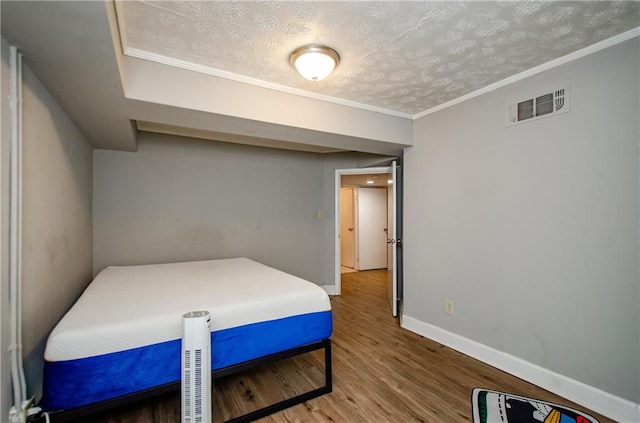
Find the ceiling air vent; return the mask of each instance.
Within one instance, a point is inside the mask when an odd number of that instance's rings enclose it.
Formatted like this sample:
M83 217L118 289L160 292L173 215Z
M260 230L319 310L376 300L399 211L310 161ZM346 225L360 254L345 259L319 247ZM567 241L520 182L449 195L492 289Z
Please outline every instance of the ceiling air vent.
M563 88L540 95L535 97L520 101L508 103L506 107L506 117L505 121L506 127L520 123L536 120L540 118L568 112L570 108L568 85L567 88Z

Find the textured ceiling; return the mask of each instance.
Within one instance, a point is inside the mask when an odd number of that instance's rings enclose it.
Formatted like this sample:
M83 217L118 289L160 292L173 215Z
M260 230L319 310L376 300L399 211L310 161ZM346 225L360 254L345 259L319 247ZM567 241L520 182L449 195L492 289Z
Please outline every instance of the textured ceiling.
M640 2L532 1L504 2L368 2L289 2L164 1L127 1L119 3L119 19L125 53L134 51L167 57L279 85L346 100L409 115L417 114L514 75L631 29L640 25ZM341 57L341 64L327 80L314 83L303 79L289 66L289 55L295 48L308 43L323 43L337 50Z

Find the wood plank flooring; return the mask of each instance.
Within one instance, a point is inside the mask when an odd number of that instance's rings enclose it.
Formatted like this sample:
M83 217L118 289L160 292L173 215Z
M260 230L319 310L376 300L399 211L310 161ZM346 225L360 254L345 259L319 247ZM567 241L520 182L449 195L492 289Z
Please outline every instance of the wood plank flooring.
M333 392L265 418L260 422L367 422L471 422L471 391L475 386L498 390L566 405L589 413L604 423L612 421L573 403L437 343L400 328L397 320L391 317L386 300L386 270L342 274L342 297L332 297L334 323L333 342ZM323 385L323 356L321 352L315 352L216 381L214 389L214 422L221 422L297 393ZM169 423L180 422L180 399L179 393L167 395L81 420L99 423L128 423L132 422Z

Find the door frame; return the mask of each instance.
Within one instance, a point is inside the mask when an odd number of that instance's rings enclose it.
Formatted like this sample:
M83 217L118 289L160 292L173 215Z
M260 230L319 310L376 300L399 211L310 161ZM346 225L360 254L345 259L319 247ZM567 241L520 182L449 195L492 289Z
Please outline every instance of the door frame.
M341 295L341 248L340 231L341 227L340 202L340 195L341 179L342 175L375 174L389 174L392 170L392 166L386 166L384 167L358 168L352 169L336 169L335 172L334 198L335 208L334 214L335 218L334 237L335 246L334 249L335 253L334 258L334 290L333 295Z

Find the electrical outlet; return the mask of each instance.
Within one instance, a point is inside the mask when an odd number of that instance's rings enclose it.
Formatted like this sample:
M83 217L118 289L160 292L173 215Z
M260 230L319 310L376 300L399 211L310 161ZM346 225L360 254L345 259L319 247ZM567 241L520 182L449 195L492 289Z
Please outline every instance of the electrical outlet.
M454 313L454 304L453 300L448 299L444 301L444 313L449 315L453 315Z

